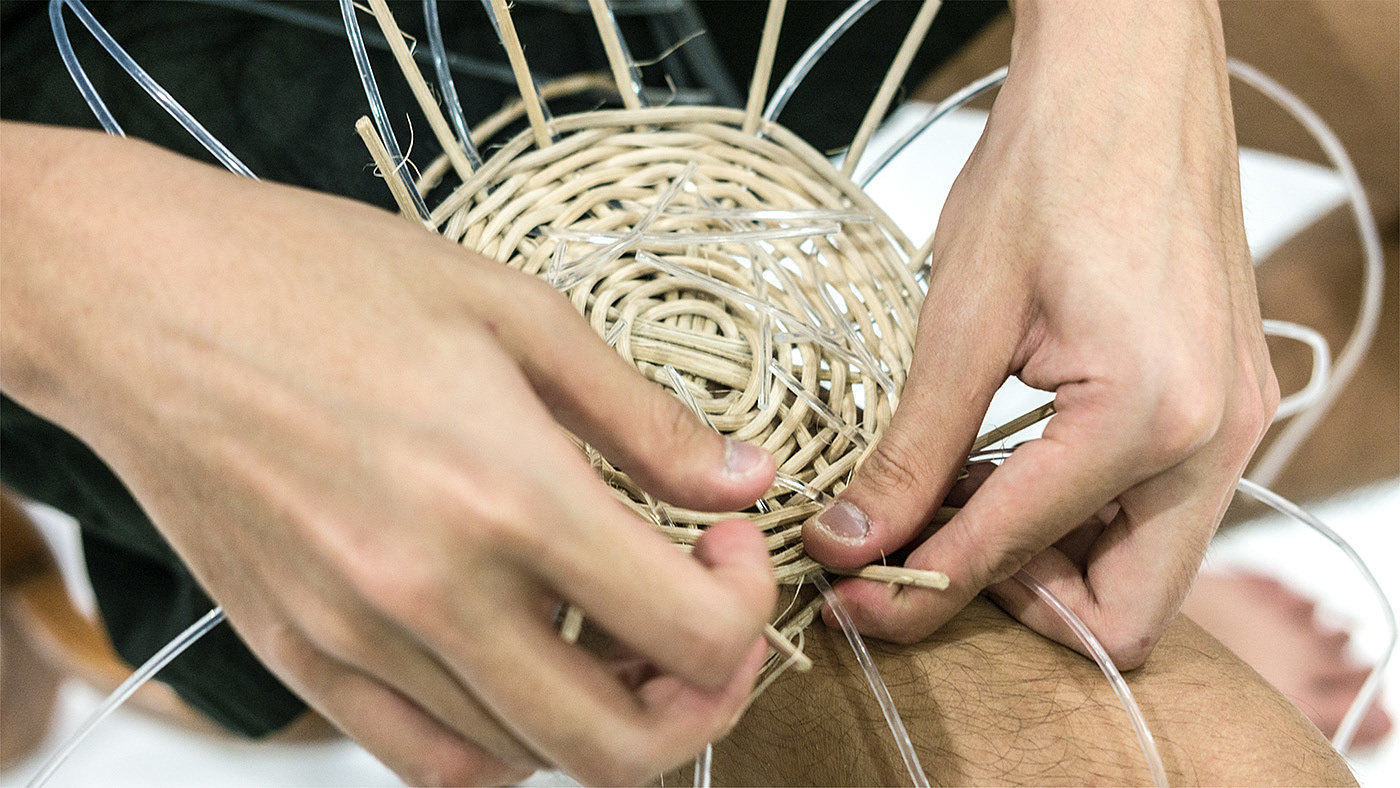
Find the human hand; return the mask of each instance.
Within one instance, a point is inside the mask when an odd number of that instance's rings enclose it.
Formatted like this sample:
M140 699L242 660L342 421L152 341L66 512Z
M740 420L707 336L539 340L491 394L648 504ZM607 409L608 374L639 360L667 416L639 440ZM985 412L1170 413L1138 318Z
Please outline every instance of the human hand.
M553 289L375 209L337 198L231 177L142 144L85 133L5 124L6 171L25 188L5 191L5 384L16 398L86 439L119 474L256 654L297 693L410 782L461 784L518 780L538 765L551 764L589 782L635 784L687 758L725 731L741 709L765 652L759 636L776 597L767 551L757 530L741 520L714 525L686 557L615 500L559 425L588 441L660 498L711 512L744 508L769 488L775 468L766 451L726 441L697 422L680 402L630 369ZM641 676L563 641L550 626L558 602L572 602L651 669Z
M1263 337L1239 202L1237 162L1218 17L1212 5L1018 2L1011 72L981 139L950 193L936 232L932 271L908 381L890 427L834 506L804 526L805 547L815 559L838 567L859 566L906 547L923 530L955 479L992 395L1010 373L1036 388L1055 391L1056 412L1041 438L1022 445L982 485L953 519L908 554L906 566L943 570L953 582L948 591L898 590L868 581L844 580L837 588L863 632L907 642L927 636L983 589L1013 615L1041 633L1078 648L1074 635L1026 590L1007 579L1024 566L1081 616L1123 668L1139 666L1179 608L1247 460L1275 411L1278 394Z

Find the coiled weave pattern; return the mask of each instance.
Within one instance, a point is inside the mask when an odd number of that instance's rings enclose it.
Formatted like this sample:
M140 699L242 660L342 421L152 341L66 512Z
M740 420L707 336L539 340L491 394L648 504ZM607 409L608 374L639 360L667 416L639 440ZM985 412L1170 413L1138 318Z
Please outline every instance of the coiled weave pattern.
M910 271L911 243L873 202L805 142L772 123L755 135L741 133L742 111L714 107L677 107L579 113L554 120L555 143L539 149L524 131L508 142L433 211L432 221L447 238L558 285L595 329L644 375L691 401L720 433L761 445L776 457L780 481L755 508L742 513L765 532L778 582L793 584L819 567L801 551L800 526L845 485L862 454L884 432L912 355L915 322L921 293ZM584 447L603 478L631 508L681 546L692 545L705 526L734 515L690 511L655 501L597 453ZM718 242L692 236L728 234Z

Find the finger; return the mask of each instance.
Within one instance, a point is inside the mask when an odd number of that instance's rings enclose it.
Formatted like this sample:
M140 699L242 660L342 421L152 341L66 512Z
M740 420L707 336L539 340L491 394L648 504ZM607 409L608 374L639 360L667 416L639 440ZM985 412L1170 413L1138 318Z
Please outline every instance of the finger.
M620 502L557 429L534 429L522 422L510 450L520 449L524 459L505 463L505 467L522 469L523 477L501 478L500 484L511 489L503 502L483 507L480 493L463 505L488 552L445 560L444 567L471 565L477 587L500 591L522 576L531 578L543 593L569 602L623 643L683 679L711 688L723 683L770 616L777 593L763 536L747 521L720 526L703 538L698 552L713 564L709 567L679 549ZM422 638L440 638L445 630L456 628L462 616L475 615L474 624L493 622L483 611L484 599L462 591L439 612L430 611L415 629ZM722 538L723 549L708 550L703 543ZM488 468L485 479L473 479L478 486L494 482ZM431 643L433 653L445 653L441 643ZM390 588L387 596L404 596Z
M386 688L399 693L449 730L473 742L490 755L506 763L531 770L543 767L538 758L514 737L437 658L430 655L405 632L384 621L366 608L356 612L334 614L313 610L312 614L301 616L302 634L309 644L346 668L376 679Z
M689 758L706 743L723 734L741 710L767 649L756 638L723 686L708 690L666 674L650 679L635 693L629 690L610 669L589 653L564 642L552 629L518 611L502 610L503 624L494 634L492 648L479 654L482 659L472 671L472 684L500 718L507 721L530 747L584 783L637 784Z
M603 342L572 306L560 294L534 280L528 295L512 299L529 305L530 319L515 318L502 327L501 339L520 365L534 389L560 424L593 446L646 489L664 500L706 511L738 510L752 505L771 485L776 467L771 455L758 446L726 439L701 422L674 394L645 378Z
M411 785L497 785L519 782L535 770L502 761L468 739L447 728L406 697L374 679L325 656L307 643L304 648L284 649L280 655L289 684L319 712Z
M895 589L869 582L843 582L839 590L863 632L902 642L913 642L931 633L987 586L1006 579L1029 560L1103 507L1117 492L1135 483L1135 465L1122 461L1120 454L1128 449L1118 446L1099 411L1071 407L1049 420L1044 437L1024 444L996 470L952 519L909 555L906 566L942 571L951 578L947 590Z
M850 483L831 505L803 525L804 548L816 560L837 567L859 567L901 548L929 522L962 465L992 395L1007 376L1009 356L987 348L1014 347L1016 339L1000 325L989 328L972 324L972 314L999 314L996 307L984 310L976 303L957 302L966 293L955 294L934 279L921 314L916 344L918 348L898 407L886 432L860 465Z
M734 519L708 527L689 557L603 492L601 500L574 511L591 513L568 544L532 558L539 579L555 593L579 607L590 620L664 671L711 689L723 685L771 615L777 597L770 559L761 533L749 522Z
M1230 499L1231 479L1220 479L1212 448L1141 483L1119 496L1121 509L1090 547L1083 567L1054 550L1036 556L1025 568L1082 619L1121 669L1141 666L1170 620L1176 615L1204 556L1210 538ZM1001 606L1028 626L1076 649L1084 651L1066 625L1047 606L1018 582L1005 582L988 589Z

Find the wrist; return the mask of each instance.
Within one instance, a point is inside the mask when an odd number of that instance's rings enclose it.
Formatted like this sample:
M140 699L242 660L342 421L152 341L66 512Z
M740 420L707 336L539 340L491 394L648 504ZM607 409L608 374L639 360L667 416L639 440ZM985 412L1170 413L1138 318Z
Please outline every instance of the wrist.
M1211 93L1226 93L1225 52L1218 5L1214 0L1166 0L1158 3L1139 0L1016 0L1013 7L1014 26L1009 86L1032 81L1042 95L1062 102L1092 100L1097 92L1103 100L1130 100L1206 89Z
M1200 158L1211 169L1222 165L1218 153L1233 153L1234 132L1219 10L1214 0L1166 0L1158 3L1133 0L1016 0L1014 37L1009 73L989 121L988 132L1014 145L1025 143L1056 148L1055 159L1078 153L1092 157L1088 162L1100 167L1116 159L1135 160L1152 170L1152 157L1178 160Z
M0 249L4 261L3 338L0 342L0 382L9 396L39 414L82 435L93 415L114 416L107 401L125 367L144 374L139 345L123 339L123 327L140 321L151 305L149 288L136 281L150 268L147 260L115 250L148 243L150 230L135 221L144 199L159 190L149 177L161 169L152 146L85 130L7 122L0 129L0 152L7 176L0 184L4 229Z
M7 177L0 179L0 203L4 229L0 236L0 254L4 267L4 286L0 290L0 314L4 315L3 331L0 335L0 382L9 396L52 418L48 404L58 386L57 374L64 349L54 334L49 302L55 297L56 276L49 232L56 217L52 196L63 189L55 183L65 180L62 170L68 166L61 152L73 131L8 121L0 123L0 159Z

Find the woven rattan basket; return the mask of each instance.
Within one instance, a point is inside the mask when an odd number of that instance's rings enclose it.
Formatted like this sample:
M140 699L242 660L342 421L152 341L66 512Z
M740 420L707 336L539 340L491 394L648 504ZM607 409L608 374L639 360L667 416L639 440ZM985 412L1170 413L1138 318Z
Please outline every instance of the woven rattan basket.
M399 175L408 169L366 117L358 127L407 218L513 268L545 279L562 291L604 339L643 374L676 394L716 431L770 450L778 464L778 483L744 515L764 531L778 582L794 586L825 570L802 551L800 526L845 486L857 465L887 426L912 357L916 320L922 292L913 275L926 257L852 181L849 175L939 5L925 2L841 170L792 132L759 117L785 3L771 2L747 110L710 106L642 107L631 65L605 1L590 0L625 108L550 117L545 100L555 93L599 82L582 76L540 90L531 77L504 1L491 1L520 88L521 101L474 131L482 139L523 114L530 124L480 162L470 141L454 136L382 0L371 7L445 152L414 182ZM579 443L619 498L685 550L709 525L736 514L690 511L654 499L599 454ZM790 640L814 619L817 605L788 608L769 633L780 657L795 658ZM939 573L871 566L855 574L937 587L947 584ZM453 169L462 183L429 210L422 199Z

